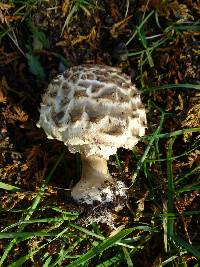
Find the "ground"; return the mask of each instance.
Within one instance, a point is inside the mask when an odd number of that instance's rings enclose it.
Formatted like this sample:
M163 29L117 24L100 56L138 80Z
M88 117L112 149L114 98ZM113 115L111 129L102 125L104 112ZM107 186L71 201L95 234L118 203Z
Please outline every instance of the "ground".
M200 20L200 2L193 0L168 0L164 1L150 0L139 1L131 0L92 1L80 0L54 0L50 1L30 0L24 1L12 0L0 2L0 187L0 203L1 216L0 220L1 238L0 251L1 255L0 266L137 266L198 266L200 255L199 223L200 143ZM132 151L121 149L109 161L109 172L117 179L121 179L130 185L129 198L123 210L112 215L115 219L115 230L102 223L86 224L91 213L87 208L72 202L69 197L69 189L78 179L80 172L80 162L79 155L70 154L61 142L48 140L43 130L36 127L42 95L51 79L66 68L83 63L104 64L121 68L124 73L129 74L139 90L147 111L148 126L146 134Z

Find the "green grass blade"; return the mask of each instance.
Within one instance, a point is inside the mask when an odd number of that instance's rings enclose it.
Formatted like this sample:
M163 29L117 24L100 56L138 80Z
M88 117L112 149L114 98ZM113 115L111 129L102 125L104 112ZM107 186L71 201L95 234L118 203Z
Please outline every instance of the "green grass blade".
M8 267L19 267L23 266L23 265L26 261L30 259L39 251L47 246L54 241L60 237L65 233L68 232L69 229L67 228L65 228L61 233L57 234L57 236L45 244L33 250L28 254L20 258L14 262L9 265Z
M166 265L173 261L174 260L178 258L178 256L171 256L171 257L159 264L158 265L157 267L161 267Z
M39 236L43 237L48 236L55 236L59 233L51 233L45 232L39 231L41 232L16 232L4 233L0 233L0 239L7 239L14 238L16 239L20 238L25 239Z
M174 190L173 171L173 164L172 166L173 160L171 159L173 155L173 146L175 139L175 137L174 137L172 138L171 138L168 145L167 154L167 159L168 157L167 164L167 169L168 187L168 191L167 208L167 212L169 213L173 213L174 209L173 207L174 199ZM167 236L171 238L173 238L174 234L174 218L172 217L167 217ZM167 246L168 245L164 246L167 247Z
M104 251L112 246L113 246L123 238L129 234L135 229L132 228L130 229L123 230L115 235L108 238L98 245L89 250L88 252L84 254L79 258L72 263L67 266L69 267L74 267L78 266L87 262L92 258L98 255Z
M100 264L99 264L95 267L103 267L116 266L116 264L120 262L122 259L122 255L118 253L117 255L105 261Z
M177 243L182 247L195 256L199 259L200 259L200 251L193 246L189 244L189 243L185 241L181 238L177 236L174 236L173 238L175 241Z
M169 158L164 158L156 159L152 158L146 159L146 162L155 162L153 163L157 162L160 162L165 161L178 159L184 156L189 154L194 151L199 147L200 147L200 144L191 149L179 155Z
M66 258L71 259L75 258L75 259L79 257L78 255L74 256L70 256L69 254L74 251L74 249L78 246L80 246L81 242L85 239L81 237L78 237L78 241L77 239L73 244L71 244L67 250L65 250L63 249L59 254L57 258L54 263L51 264L50 267L61 266L61 264Z
M122 249L123 249L124 254L127 264L128 267L133 267L133 263L131 259L131 257L129 253L128 249L123 247Z
M79 237L77 241L70 245L68 249L66 250L62 250L60 251L58 256L55 260L50 266L51 267L61 266L62 262L67 258L71 258L68 255L77 247L75 246L80 246L80 242L81 243L83 239Z
M141 24L138 26L132 35L126 43L127 46L133 39L136 35L139 29L140 30L142 28L149 18L153 15L154 11L153 9L146 17L146 18L143 19L145 20L142 20Z
M93 237L95 237L101 240L105 240L106 238L103 236L95 233L81 226L71 223L69 225L84 233ZM133 228L135 230L139 230L153 232L157 230L151 228L150 226L144 225L140 225ZM116 242L117 245L123 246L129 248L135 248L135 247L128 244L129 243L125 241L127 240L124 240L120 242Z
M154 91L168 89L178 89L176 88L185 89L191 89L200 90L200 85L198 84L183 84L179 83L181 84L168 84L160 86L154 87L152 87L142 90L141 94L142 93L148 93Z
M125 175L124 174L122 169L120 160L118 155L116 152L115 157L115 164L118 169L120 172L121 176Z
M192 187L186 186L188 187L179 188L181 189L176 190L176 194L180 194L184 192L196 191L200 190L200 186L190 186Z
M45 191L46 187L48 184L54 173L56 169L63 157L65 153L65 150L64 150L53 167L46 179L43 183L37 195L28 211L28 213L24 219L25 220L29 220L35 210L40 202L41 199Z
M22 189L18 187L11 185L8 184L3 182L0 182L0 189L3 189L8 191L17 192L22 191Z
M52 260L52 256L49 256L46 260L42 267L48 267L50 263Z
M177 179L176 178L175 184L177 185L178 184L192 175L199 171L200 167L200 165L197 166L189 172L184 175L184 176Z
M159 125L149 141L149 144L147 146L143 155L138 163L136 170L133 174L132 177L132 182L133 184L143 164L146 159L147 156L154 141L157 137L157 136L161 129L164 121L164 118L165 114L163 113L161 113L161 116Z
M196 127L198 128L191 128L183 129L168 133L159 134L158 133L157 138L167 138L176 136L185 134L190 133L196 132L200 132L200 127ZM145 136L141 138L143 139L151 139L152 135L148 135L150 136Z
M55 223L62 222L66 220L71 221L71 220L75 220L78 216L78 215L75 216L71 215L73 216L68 215L70 216L63 215L63 216L51 218L49 217L45 218L41 218L25 221L18 222L7 227L2 230L1 232L6 232L8 230L17 226L19 226L23 224L28 224L49 223Z
M58 165L62 159L65 153L65 149L61 154L57 161L50 172L46 179L43 183L33 202L33 203L29 209L28 208L28 213L25 217L25 218L20 221L28 221L31 217L33 213L37 207L43 195L45 190L48 183L52 177ZM0 266L3 266L3 264L9 253L12 248L17 241L18 240L14 239L10 241L10 242L7 246L0 260ZM22 224L24 225L20 225L18 231L22 231L24 228L26 224Z

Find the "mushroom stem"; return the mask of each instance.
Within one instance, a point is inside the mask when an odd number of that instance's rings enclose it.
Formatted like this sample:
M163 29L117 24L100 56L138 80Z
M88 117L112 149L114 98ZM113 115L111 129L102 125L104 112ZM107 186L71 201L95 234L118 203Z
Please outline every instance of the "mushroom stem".
M96 156L92 156L86 157L82 155L81 157L82 163L82 178L87 177L93 179L92 176L98 176L98 180L99 178L99 176L104 179L106 175L107 176L110 177L107 164L107 161L103 158Z
M104 159L100 157L96 156L92 156L86 157L83 155L81 155L82 163L82 173L80 181L72 188L71 195L74 199L75 200L79 202L84 202L88 204L93 204L94 201L100 201L102 200L101 193L102 188L106 186L106 183L112 184L113 180L113 179L110 175L108 170L107 161Z

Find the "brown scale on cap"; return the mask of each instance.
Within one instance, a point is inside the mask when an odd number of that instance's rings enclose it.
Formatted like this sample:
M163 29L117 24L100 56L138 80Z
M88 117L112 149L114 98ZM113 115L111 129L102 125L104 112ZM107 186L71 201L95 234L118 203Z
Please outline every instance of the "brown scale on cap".
M76 201L85 203L90 205L98 202L102 203L115 203L115 209L122 207L127 198L127 193L123 182L114 180L109 173L106 160L112 155L116 153L118 147L123 147L131 150L139 140L139 138L145 134L146 122L146 114L145 109L141 101L139 92L131 82L130 77L122 73L120 69L102 65L83 65L73 67L67 70L61 75L57 76L50 84L42 99L39 121L37 125L45 130L48 138L55 138L64 142L72 153L80 152L82 159L82 174L81 179L72 189L71 195Z

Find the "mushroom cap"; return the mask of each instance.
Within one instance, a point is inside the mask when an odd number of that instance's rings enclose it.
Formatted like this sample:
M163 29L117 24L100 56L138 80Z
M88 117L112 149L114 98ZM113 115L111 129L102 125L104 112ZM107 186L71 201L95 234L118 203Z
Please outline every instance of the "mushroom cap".
M130 77L120 71L120 69L103 65L80 65L68 69L62 74L56 77L49 85L42 99L40 113L40 117L37 126L43 128L46 133L48 138L60 140L65 144L72 153L80 152L86 156L95 155L108 159L110 155L115 154L119 147L130 149L135 146L141 136L145 135L146 121L146 112L141 100L139 92L131 82Z

